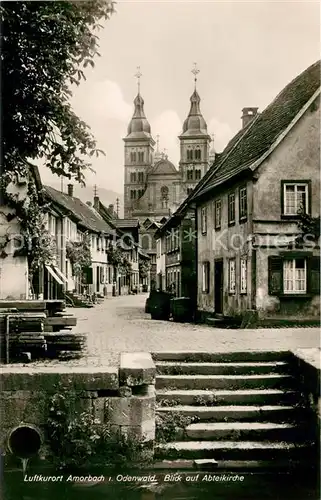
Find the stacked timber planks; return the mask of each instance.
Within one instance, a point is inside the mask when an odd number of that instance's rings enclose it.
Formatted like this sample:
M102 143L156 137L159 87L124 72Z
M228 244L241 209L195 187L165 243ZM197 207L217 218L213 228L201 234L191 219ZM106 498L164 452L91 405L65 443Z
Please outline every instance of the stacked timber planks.
M40 301L36 300L24 301L7 301L0 300L0 337L2 358L7 362L24 358L30 360L49 358L54 359L72 359L81 357L82 353L85 348L85 335L72 333L71 328L76 325L77 319L71 315L65 313L65 303L61 300Z

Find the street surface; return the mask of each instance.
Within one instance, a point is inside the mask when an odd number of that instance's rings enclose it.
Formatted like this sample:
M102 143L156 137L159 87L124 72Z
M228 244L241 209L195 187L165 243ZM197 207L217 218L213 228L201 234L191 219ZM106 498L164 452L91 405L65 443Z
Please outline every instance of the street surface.
M67 312L74 314L78 318L77 326L73 328L73 332L88 333L88 351L83 362L105 365L111 364L117 360L120 352L143 351L147 352L162 351L203 351L216 352L232 350L286 350L307 347L320 347L319 328L245 329L222 329L204 325L183 324L164 321L151 320L150 315L144 312L145 302L148 294L115 297L106 299L100 304L91 309L71 309Z

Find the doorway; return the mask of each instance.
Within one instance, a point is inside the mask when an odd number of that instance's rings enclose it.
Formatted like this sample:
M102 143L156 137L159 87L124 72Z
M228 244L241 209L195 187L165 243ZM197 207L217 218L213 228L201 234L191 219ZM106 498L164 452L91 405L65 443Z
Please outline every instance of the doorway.
M215 260L214 263L214 307L215 313L220 314L224 313L223 312L223 282L224 284L223 277L223 260L221 259L219 260Z

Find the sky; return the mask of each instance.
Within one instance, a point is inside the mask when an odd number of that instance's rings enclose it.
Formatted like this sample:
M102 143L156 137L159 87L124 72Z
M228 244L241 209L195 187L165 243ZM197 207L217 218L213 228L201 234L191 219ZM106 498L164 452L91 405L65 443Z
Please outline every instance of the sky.
M141 93L145 102L145 114L150 123L153 137L160 136L160 150L166 149L169 158L178 169L179 155L179 134L190 107L190 99L194 86L192 70L195 61L199 69L197 88L201 98L201 110L208 126L208 133L215 136L215 151L220 152L228 141L241 127L241 111L243 107L258 107L261 111L272 101L285 85L320 57L320 4L315 1L216 1L153 1L120 0L116 5L116 12L99 33L101 57L96 59L94 70L89 67L85 71L87 80L73 90L72 104L75 112L90 126L100 148L105 151L106 155L92 161L95 174L88 173L86 183L122 193L124 172L124 144L122 139L126 136L128 124L133 113L133 101L137 93L136 67L141 66ZM43 183L58 182L47 170L42 170Z

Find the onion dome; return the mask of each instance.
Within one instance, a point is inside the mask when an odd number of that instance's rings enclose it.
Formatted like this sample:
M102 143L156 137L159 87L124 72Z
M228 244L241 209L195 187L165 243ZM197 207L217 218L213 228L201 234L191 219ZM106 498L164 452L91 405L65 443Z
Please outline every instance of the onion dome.
M149 123L145 116L144 109L144 101L139 92L134 101L135 110L132 118L129 124L128 129L128 134L126 138L138 138L136 139L145 138L151 138L151 128Z
M207 127L205 120L202 115L200 109L200 97L196 89L195 89L190 99L191 103L191 107L188 116L184 122L183 127L183 131L180 137L193 136L208 136Z

